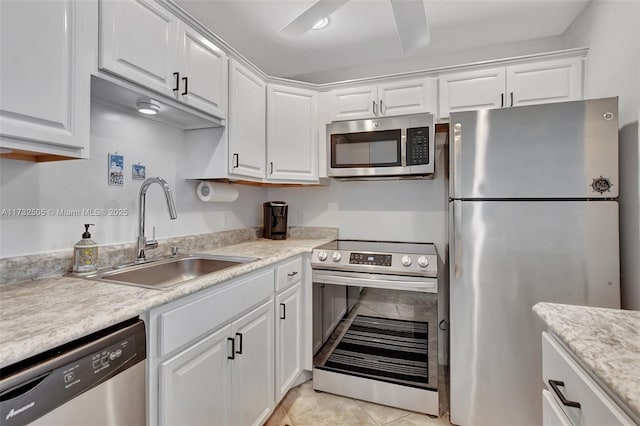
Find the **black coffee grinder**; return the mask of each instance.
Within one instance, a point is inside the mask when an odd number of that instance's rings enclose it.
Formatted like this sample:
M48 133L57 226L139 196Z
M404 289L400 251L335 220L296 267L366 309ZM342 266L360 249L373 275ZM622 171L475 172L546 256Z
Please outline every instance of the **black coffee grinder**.
M286 202L280 201L271 201L263 204L264 216L264 237L269 239L280 240L286 239L287 229L287 218L288 206Z

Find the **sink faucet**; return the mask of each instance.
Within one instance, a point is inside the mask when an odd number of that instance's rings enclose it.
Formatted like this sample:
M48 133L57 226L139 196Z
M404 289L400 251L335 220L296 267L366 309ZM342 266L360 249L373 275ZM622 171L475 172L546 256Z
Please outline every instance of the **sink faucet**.
M162 178L158 177L152 177L146 179L142 184L140 189L139 198L138 218L139 230L137 239L136 258L136 263L142 263L146 261L146 255L145 250L150 249L154 249L158 247L158 243L155 239L155 235L151 241L147 242L145 235L145 215L146 193L150 185L157 182L162 188L164 192L170 217L173 220L177 218L176 209L169 184Z

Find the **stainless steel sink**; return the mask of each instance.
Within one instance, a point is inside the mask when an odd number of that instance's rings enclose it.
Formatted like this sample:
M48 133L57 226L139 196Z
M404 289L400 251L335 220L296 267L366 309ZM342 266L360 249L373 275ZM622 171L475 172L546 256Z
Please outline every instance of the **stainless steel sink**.
M134 264L126 267L104 269L84 277L88 279L155 289L167 289L198 277L256 260L255 258L211 255L205 255L189 254L141 264Z

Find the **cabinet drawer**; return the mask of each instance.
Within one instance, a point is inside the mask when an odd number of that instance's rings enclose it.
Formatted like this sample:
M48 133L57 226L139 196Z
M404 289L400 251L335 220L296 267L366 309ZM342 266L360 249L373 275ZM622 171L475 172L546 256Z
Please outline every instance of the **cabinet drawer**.
M238 314L267 299L273 294L273 270L269 269L259 274L240 280L220 290L166 312L159 317L159 355L163 356L168 354L189 342L207 333L228 321Z
M276 292L278 292L289 287L300 280L302 276L302 257L298 256L292 260L285 263L277 268L276 273Z
M542 338L543 366L543 382L553 396L558 405L573 425L634 425L631 420L571 356L550 334L545 332ZM579 402L580 408L562 404L558 393L562 394L569 401ZM556 381L558 392L554 391L549 380ZM562 381L563 385L557 384Z

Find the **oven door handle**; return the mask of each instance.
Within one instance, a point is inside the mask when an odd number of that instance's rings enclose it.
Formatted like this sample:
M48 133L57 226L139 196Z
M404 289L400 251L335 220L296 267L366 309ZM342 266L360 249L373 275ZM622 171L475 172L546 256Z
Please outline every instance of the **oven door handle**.
M336 285L342 285L377 288L430 293L438 293L437 280L432 278L421 278L417 280L390 279L377 276L375 278L339 275L334 273L330 273L315 271L313 272L313 283Z

